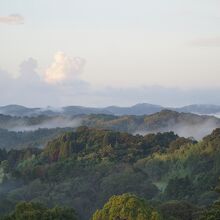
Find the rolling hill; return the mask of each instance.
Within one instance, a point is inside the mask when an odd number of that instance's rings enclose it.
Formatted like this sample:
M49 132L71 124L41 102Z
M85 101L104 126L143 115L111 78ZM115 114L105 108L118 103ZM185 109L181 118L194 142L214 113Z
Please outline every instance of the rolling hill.
M181 136L188 137L193 137L196 139L200 139L211 132L214 129L220 127L220 119L212 116L200 115L189 113L181 113L170 110L163 110L160 112L149 115L145 115L137 116L131 115L117 116L105 114L94 114L86 115L88 114L73 116L49 116L23 117L19 117L0 115L0 128L5 129L12 131L32 131L36 130L40 128L64 128L66 127L75 128L82 125L91 127L107 129L118 131L128 132L134 134L143 134L159 132L173 131Z

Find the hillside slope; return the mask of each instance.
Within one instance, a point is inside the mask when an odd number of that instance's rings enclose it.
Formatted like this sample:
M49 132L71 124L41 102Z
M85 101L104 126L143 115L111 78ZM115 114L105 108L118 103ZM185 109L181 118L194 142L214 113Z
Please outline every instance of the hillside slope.
M188 139L179 137L171 132L166 133L150 134L144 136L99 129L94 129L86 127L80 127L74 132L68 132L49 142L45 149L34 149L12 150L8 152L0 151L0 159L1 163L0 168L0 213L11 210L14 204L22 200L40 202L49 206L53 206L59 204L75 208L80 215L80 219L88 219L97 208L101 208L104 204L111 196L125 193L132 193L142 197L154 204L160 204L171 200L186 201L196 204L203 207L213 203L219 196L213 190L218 183L218 179L220 175L220 150L219 146L220 140L220 129L218 129L198 143Z

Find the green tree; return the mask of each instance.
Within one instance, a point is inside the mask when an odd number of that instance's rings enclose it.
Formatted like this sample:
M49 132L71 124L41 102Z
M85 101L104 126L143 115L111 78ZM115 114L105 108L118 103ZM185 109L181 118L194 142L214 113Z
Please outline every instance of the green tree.
M77 220L76 215L73 209L67 208L56 207L51 209L49 209L38 203L25 202L21 202L16 205L15 211L10 214L4 217L0 218L0 220Z
M92 220L157 220L161 219L159 213L155 210L149 205L147 203L145 200L141 199L136 196L132 194L124 194L122 195L116 196L112 196L108 202L104 205L103 209L99 210L97 210L94 214L92 218Z

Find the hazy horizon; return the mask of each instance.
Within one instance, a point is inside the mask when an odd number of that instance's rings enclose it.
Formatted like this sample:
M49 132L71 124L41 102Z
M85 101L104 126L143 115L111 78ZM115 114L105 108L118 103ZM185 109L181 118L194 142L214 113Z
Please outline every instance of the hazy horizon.
M216 0L207 1L203 0L190 1L172 0L165 1L133 0L108 1L98 0L91 1L87 0L77 1L40 0L35 3L25 0L1 0L0 6L0 91L3 95L0 101L0 106L14 103L27 106L56 106L77 105L99 107L112 105L129 106L138 103L150 103L173 107L194 104L214 104L219 105L220 79L220 32L219 27L220 21L219 10L220 2Z
M90 108L101 108L99 109L110 107L116 107L127 108L132 107L137 105L148 104L154 106L158 106L169 109L169 108L172 109L185 107L190 106L197 105L202 107L203 106L219 106L220 108L220 105L214 104L199 103L197 104L193 103L184 105L177 105L169 106L163 105L156 103L151 103L142 102L138 103L134 103L129 105L117 105L113 103L114 104L106 105L69 105L60 105L62 106L54 105L55 106L49 105L42 106L32 105L24 105L17 103L12 103L4 105L0 105L0 107L15 106L21 106L29 108L38 108L45 109L58 110L64 107L70 107L72 106ZM196 114L198 114L197 112Z

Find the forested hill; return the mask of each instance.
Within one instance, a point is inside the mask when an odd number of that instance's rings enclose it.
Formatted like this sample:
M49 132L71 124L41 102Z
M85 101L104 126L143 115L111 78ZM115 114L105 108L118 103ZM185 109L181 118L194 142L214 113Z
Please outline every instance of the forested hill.
M170 147L175 143L176 147L180 142L181 144L188 143L193 143L193 140L179 137L172 132L161 133L153 134L149 134L144 136L140 135L132 135L127 133L117 132L109 130L106 130L90 128L84 126L77 129L76 132L69 132L52 141L50 141L43 151L43 154L47 156L51 161L57 161L57 160L69 157L72 155L79 155L83 159L84 155L86 159L86 157L93 155L95 160L101 160L106 157L111 160L120 160L129 162L130 160L133 161L150 154L154 152L163 152Z
M220 119L212 116L204 116L188 113L181 113L169 110L165 110L151 115L135 116L120 116L98 115L94 115L84 116L81 123L88 126L95 127L111 129L119 131L125 131L131 133L137 133L141 134L161 132L173 131L179 135L182 136L188 137L192 136L196 139L200 139L208 134L212 132L213 129L220 127Z
M57 128L75 128L81 126L85 126L97 128L107 129L135 134L142 134L162 132L167 132L172 131L180 136L189 137L191 136L198 140L202 139L205 136L210 133L214 129L220 127L220 119L212 116L204 116L188 113L179 113L174 111L168 110L164 110L162 111L151 115L133 116L118 116L98 114L89 115L67 116L48 116L26 117L14 117L10 116L0 115L0 128L5 129L12 131L34 131L40 128L48 129Z
M0 151L0 213L4 213L13 209L15 204L20 201L26 201L39 202L49 207L54 206L58 204L73 208L77 211L81 219L86 220L91 218L96 209L100 209L111 196L126 193L132 193L145 199L164 216L170 215L173 219L189 220L199 210L203 210L219 198L218 194L212 190L218 185L218 179L220 175L220 129L216 129L213 133L207 136L200 142L180 137L171 132L144 135L133 135L126 133L100 129L89 128L84 126L79 128L74 132L68 132L49 142L44 149L31 149ZM179 218L182 206L186 217Z
M6 149L7 151L11 149L21 149L29 147L33 147L42 148L47 144L47 142L66 132L66 131L73 130L72 128L53 128L49 129L45 128L41 128L33 131L21 131L17 132L13 131L9 131L5 129L0 129L0 149Z

